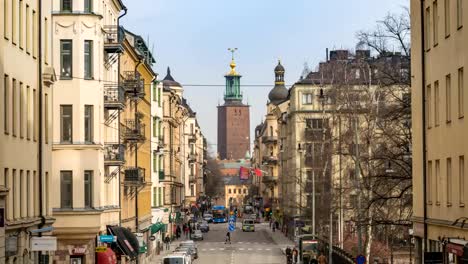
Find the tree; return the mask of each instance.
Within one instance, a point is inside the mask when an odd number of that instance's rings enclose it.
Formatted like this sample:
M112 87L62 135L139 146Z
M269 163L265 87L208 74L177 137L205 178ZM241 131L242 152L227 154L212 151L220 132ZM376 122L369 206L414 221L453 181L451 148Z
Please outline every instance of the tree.
M206 181L205 190L207 195L211 197L215 197L224 195L224 185L222 179L221 180L222 174L219 165L216 159L211 156L207 156L207 162L205 172Z

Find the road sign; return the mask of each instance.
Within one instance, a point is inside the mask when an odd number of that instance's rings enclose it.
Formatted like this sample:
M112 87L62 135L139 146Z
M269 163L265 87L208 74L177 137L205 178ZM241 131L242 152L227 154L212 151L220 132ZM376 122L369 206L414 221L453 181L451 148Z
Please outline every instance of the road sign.
M228 229L229 227L229 231L231 231L231 232L235 230L235 226L230 224L229 225Z
M31 247L31 251L56 251L57 249L57 238L55 237L50 237L44 236L46 237L33 237L30 239Z
M97 246L95 250L95 251L99 253L100 252L106 252L107 250L107 246Z
M99 237L99 241L103 243L110 243L115 242L117 241L117 237L116 236L108 235L100 235Z
M365 256L361 255L358 255L356 258L356 263L359 264L364 264L366 263L366 259Z

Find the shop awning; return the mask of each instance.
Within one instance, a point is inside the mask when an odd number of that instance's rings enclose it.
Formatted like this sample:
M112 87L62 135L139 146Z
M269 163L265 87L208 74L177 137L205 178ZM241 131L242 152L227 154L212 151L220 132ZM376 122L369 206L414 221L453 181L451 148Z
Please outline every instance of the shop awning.
M446 246L446 251L450 253L454 254L458 256L463 256L464 252L464 246L456 244L450 243L449 242Z
M115 252L110 248L106 248L108 249L104 252L98 252L97 255L97 263L100 264L117 264L117 260Z
M153 235L155 233L160 232L158 231L164 230L165 224L161 223L163 222L159 222L154 224L150 227L151 235Z
M122 252L122 254L126 255L132 259L137 257L138 255L139 247L139 243L137 237L128 229L122 227L116 226L112 226L108 228L108 229L112 235L117 236L117 243L118 247Z

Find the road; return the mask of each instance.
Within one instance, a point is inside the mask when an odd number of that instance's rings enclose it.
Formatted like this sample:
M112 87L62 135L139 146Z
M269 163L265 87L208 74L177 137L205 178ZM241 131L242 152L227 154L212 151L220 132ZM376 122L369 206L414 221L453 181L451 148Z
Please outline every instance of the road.
M227 224L210 224L210 231L204 234L204 240L197 243L199 254L199 259L195 260L195 264L209 264L213 263L234 264L282 264L287 263L281 249L285 245L279 245L274 242L268 230L268 224L256 224L256 232L242 232L240 223L238 221L236 230L231 235L231 244L224 244L225 236L227 232Z

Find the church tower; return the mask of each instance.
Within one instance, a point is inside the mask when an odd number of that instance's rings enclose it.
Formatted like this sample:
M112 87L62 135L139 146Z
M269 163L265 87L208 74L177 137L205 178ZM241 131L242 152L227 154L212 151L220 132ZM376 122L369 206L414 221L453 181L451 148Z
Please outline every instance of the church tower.
M243 96L240 87L240 79L242 76L236 72L236 64L234 58L234 51L237 49L229 49L232 53L232 59L230 65L231 70L225 75L226 84L224 96L224 104L219 106L218 107L218 152L220 159L243 159L250 151L250 106L243 103Z

